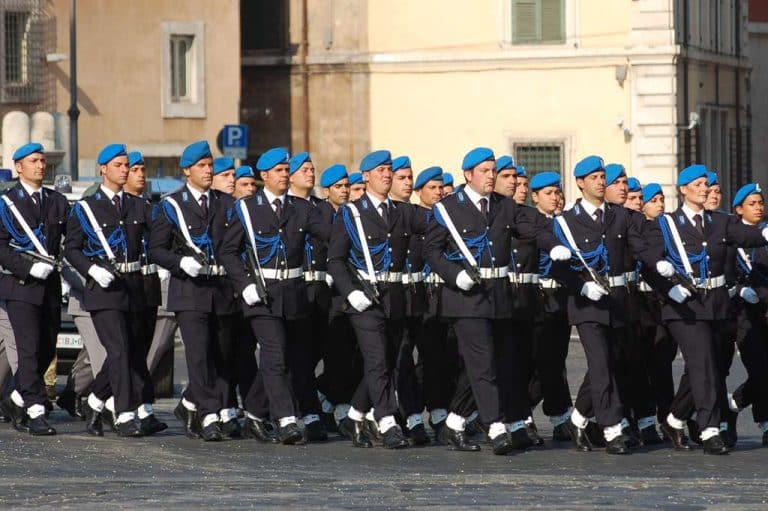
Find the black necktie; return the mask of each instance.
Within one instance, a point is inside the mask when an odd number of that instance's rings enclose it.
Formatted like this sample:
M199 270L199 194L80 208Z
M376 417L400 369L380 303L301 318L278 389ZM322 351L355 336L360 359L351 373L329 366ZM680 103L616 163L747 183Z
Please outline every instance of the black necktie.
M201 195L200 200L200 205L203 215L203 216L207 218L208 214L208 199L206 195Z
M386 202L382 202L379 207L380 207L381 211L381 216L383 220L386 225L389 225L389 221L388 206Z
M39 218L40 215L41 209L41 199L40 192L38 191L34 191L31 196L35 209L36 214Z
M282 202L280 198L276 198L273 202L273 203L275 207L275 213L278 219L280 219L282 215L283 211L282 210Z
M120 197L119 195L115 194L112 199L112 202L117 211L120 212L121 208L121 204Z
M595 216L595 220L598 224L602 225L603 223L603 213L602 209L597 208L599 209L596 209L594 214Z
M487 221L488 217L488 199L482 197L479 201L480 207L480 211L483 216Z
M704 236L703 223L701 214L695 214L694 217L694 222L696 230L703 236Z

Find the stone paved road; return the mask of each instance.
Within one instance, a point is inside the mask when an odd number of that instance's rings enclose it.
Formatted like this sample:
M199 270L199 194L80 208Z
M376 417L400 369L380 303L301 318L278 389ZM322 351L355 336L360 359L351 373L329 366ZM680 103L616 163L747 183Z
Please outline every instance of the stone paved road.
M392 452L381 449L359 450L342 440L301 447L265 446L244 440L208 444L183 438L180 425L171 415L175 400L163 400L156 406L160 416L171 424L169 430L151 439L118 439L112 434L98 440L85 435L82 422L71 422L63 411L55 411L51 418L60 435L50 438L31 438L0 424L0 507L16 509L105 509L106 505L132 509L247 508L362 508L377 509L406 508L530 508L585 509L594 507L696 509L711 507L725 509L764 509L768 507L768 450L760 447L759 430L752 424L749 412L742 414L740 424L741 439L738 450L727 457L706 457L699 451L677 454L666 448L639 452L627 457L610 456L598 451L586 454L572 452L567 444L547 444L544 449L496 458L487 448L480 453L453 453L440 446ZM573 343L568 367L574 392L586 364L579 343ZM730 378L731 388L744 377L743 367L736 361ZM546 436L552 431L544 418L537 416L540 428ZM183 381L185 374L182 366L177 376ZM180 348L176 360L184 365Z

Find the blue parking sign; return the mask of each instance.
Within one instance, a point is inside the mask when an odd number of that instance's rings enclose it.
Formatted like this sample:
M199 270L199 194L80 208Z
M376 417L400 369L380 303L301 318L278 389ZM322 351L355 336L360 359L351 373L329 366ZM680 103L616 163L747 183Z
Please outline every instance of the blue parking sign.
M225 125L222 134L222 149L223 155L229 157L237 159L246 159L248 147L248 126L243 124L237 125Z

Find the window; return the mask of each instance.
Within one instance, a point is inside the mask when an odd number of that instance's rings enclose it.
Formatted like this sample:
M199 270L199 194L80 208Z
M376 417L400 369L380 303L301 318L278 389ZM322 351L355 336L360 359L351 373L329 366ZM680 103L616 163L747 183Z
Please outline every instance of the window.
M512 36L512 43L517 44L565 43L565 0L512 0L511 16Z
M287 46L287 3L283 0L248 0L240 2L240 22L241 48L244 54L249 54L273 51L283 51Z
M0 3L0 22L3 33L0 37L0 99L5 103L34 103L38 101L37 93L42 71L41 23L39 23L39 2L35 0L9 0Z
M563 158L563 143L558 143L547 142L545 143L518 143L514 144L513 149L515 161L520 165L524 166L529 177L537 173L544 171L554 171L562 173L564 165Z
M163 22L162 27L163 47L161 84L162 90L162 114L164 118L202 118L206 117L205 102L205 71L204 52L205 46L203 22Z

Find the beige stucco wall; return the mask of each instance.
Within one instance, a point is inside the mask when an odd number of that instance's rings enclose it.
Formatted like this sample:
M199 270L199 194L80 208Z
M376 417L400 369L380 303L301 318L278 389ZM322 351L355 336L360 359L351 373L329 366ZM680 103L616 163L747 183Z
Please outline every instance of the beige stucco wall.
M77 21L78 79L80 116L79 121L79 155L84 164L80 172L90 171L87 161L93 160L101 147L110 142L121 142L156 153L167 152L197 139L208 139L213 145L216 135L224 124L237 122L240 91L240 55L239 0L184 0L132 0L128 3L97 0L79 0ZM205 75L206 117L201 119L164 119L161 115L161 21L203 21L205 33ZM69 53L69 0L52 0L56 21L57 52ZM69 61L55 63L57 80L57 106L64 113L69 105Z

